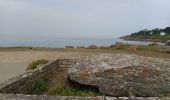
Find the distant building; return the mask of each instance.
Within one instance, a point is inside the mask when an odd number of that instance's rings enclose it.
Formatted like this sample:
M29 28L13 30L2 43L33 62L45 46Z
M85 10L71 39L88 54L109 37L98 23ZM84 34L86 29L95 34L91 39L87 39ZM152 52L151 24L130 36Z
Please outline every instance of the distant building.
M167 34L165 32L161 32L160 35L163 36Z
M148 33L151 35L154 33L152 32Z

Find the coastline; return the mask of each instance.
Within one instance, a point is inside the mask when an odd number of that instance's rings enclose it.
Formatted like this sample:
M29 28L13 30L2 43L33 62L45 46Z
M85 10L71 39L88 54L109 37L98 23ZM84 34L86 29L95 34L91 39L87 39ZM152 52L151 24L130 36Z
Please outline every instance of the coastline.
M127 41L140 41L147 42L151 42L164 43L166 42L166 40L158 39L152 39L140 38L134 37L136 38L129 36L124 36L119 38Z
M85 47L88 47L90 45L105 46L109 46L115 44L117 42L125 42L123 43L129 42L131 44L137 44L144 45L148 45L148 43L144 43L139 41L137 43L130 41L126 41L122 39L121 39L118 37L112 37L114 38L104 39L29 39L31 40L24 39L26 40L22 39L5 39L7 38L3 39L0 39L0 47L21 47L19 48L26 47L30 48L33 47L37 47L42 48L40 47L44 48L42 47L51 48L65 48L65 46L73 46L78 47L76 46L83 47L81 46Z

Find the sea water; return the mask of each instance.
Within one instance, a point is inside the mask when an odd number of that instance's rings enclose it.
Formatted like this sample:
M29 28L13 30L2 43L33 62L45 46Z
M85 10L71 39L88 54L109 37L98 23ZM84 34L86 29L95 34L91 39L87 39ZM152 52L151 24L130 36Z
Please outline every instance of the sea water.
M94 44L100 46L108 46L116 43L117 42L121 42L125 43L134 44L147 45L153 42L136 41L128 41L121 39L117 38L103 39L72 39L56 38L0 38L0 47L9 47L26 46L39 47L43 47L60 48L64 48L66 46L88 46Z

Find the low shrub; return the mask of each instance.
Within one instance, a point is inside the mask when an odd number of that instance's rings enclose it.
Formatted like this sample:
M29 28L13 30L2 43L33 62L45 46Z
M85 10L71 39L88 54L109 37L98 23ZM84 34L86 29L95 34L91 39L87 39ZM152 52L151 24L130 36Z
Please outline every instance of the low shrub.
M109 49L111 47L103 46L98 47L101 49Z
M117 42L116 41L115 45L111 45L110 47L116 49L127 49L130 45L131 47L131 45L127 43Z
M124 43L120 42L116 42L115 45L126 45Z
M115 47L113 48L118 49L126 49L127 46L125 45L115 45Z
M99 47L96 45L90 45L86 48L91 49L97 49Z
M101 94L95 91L96 90L88 89L77 89L79 88L76 89L64 86L65 85L62 85L57 87L53 90L52 95L59 96L97 96L101 95Z
M34 85L34 91L33 89L34 93L34 94L38 94L38 95L46 91L47 89L47 83L45 81L41 80L37 80Z
M170 54L170 51L166 51L167 54Z
M84 46L77 46L78 49L84 48L83 49L87 47Z
M153 46L146 45L142 45L144 46L140 46L140 50L147 51L153 51L160 52L161 50L160 46L152 45Z
M168 54L170 54L170 48L162 48L162 52L164 52Z
M114 48L116 46L113 44L109 46L111 47L109 48Z
M65 48L74 48L74 46L65 46Z
M135 51L140 50L141 47L138 45L130 45L132 46L128 46L127 49L129 51Z
M158 44L156 43L152 43L148 44L148 46L153 46Z
M27 70L34 69L38 68L37 67L37 66L42 65L48 63L48 60L44 59L40 59L42 60L37 60L33 62L28 65Z

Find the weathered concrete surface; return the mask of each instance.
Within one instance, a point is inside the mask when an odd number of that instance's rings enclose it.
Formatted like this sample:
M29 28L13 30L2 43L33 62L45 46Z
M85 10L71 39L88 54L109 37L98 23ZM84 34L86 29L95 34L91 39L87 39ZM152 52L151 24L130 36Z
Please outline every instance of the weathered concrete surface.
M69 78L74 81L80 84L93 86L98 87L100 92L111 96L169 96L170 94L170 61L169 59L165 59L146 57L139 56L135 55L131 55L113 54L114 55L108 54L104 54L96 56L85 57L82 62L79 62L69 69L68 74Z
M170 98L166 98L152 97L106 97L108 96L104 97L106 96L91 97L85 97L69 96L53 96L39 95L40 96L35 95L31 95L15 94L0 94L0 100L170 100Z

